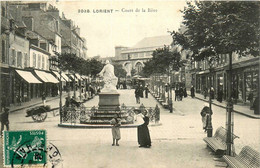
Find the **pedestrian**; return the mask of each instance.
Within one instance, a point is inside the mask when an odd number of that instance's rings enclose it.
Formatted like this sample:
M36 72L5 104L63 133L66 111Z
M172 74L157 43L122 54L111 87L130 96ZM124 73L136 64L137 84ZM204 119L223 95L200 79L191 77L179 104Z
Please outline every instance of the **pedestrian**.
M142 111L144 112L139 111L138 117L139 123L141 122L142 124L137 127L138 143L140 148L141 147L150 148L151 146L151 140L149 131L148 127L149 123L149 117L147 117L147 110ZM141 121L142 120L144 121Z
M238 92L236 88L233 88L232 93L233 100L234 104L237 104L238 94ZM252 107L253 103L253 98L252 96L252 101L250 102L252 102L250 107Z
M126 81L124 81L123 84L123 89L127 89Z
M208 131L207 130L207 123L209 116L210 115L214 114L211 112L213 111L209 109L211 108L209 108L207 103L204 103L204 106L201 112L200 112L202 119L202 121L204 132Z
M139 88L139 92L140 98L141 98L145 97L143 95L144 89L143 85L140 85Z
M206 99L208 94L208 90L206 86L205 85L203 93L204 97L204 99Z
M6 126L6 130L9 131L9 109L5 107L3 109L3 113L1 115L1 137L3 134L4 126Z
M255 99L253 104L254 114L260 114L259 111L259 96L257 96L256 99Z
M112 126L112 135L113 141L112 146L119 146L118 140L119 141L121 139L120 128L121 124L121 120L119 114L116 113L114 116L114 117L110 122ZM116 145L115 143L116 141Z
M144 91L145 89L145 98L148 98L148 91L149 93L148 85L146 85Z
M222 103L223 93L223 91L221 87L218 92L217 99L220 103Z
M140 104L140 87L138 84L136 88L135 87L135 91L136 103L139 104Z
M177 86L175 89L175 102L176 100L179 101L179 90Z
M193 84L191 87L190 93L191 91L191 97L194 98L195 96L195 90Z
M180 87L179 90L179 99L181 102L184 94L184 91L182 87Z
M46 100L46 97L45 92L43 92L42 97L42 102L45 107Z
M21 106L21 97L19 93L16 98L17 98L17 105L20 106Z
M187 96L186 86L185 88L184 86L183 93L184 98L188 97Z
M210 94L212 101L214 99L215 91L214 93L214 88L212 86L210 89Z
M250 90L247 100L250 102L250 109L253 109L253 92ZM234 97L234 92L231 93L233 93L232 97Z

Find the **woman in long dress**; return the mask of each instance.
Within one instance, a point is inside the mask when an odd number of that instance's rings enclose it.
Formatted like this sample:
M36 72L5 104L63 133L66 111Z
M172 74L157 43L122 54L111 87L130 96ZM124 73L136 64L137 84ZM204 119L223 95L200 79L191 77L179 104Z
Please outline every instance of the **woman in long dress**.
M118 114L115 114L114 118L110 121L110 122L112 126L112 132L113 142L112 146L119 146L118 142L121 138L120 129L121 124L121 120ZM116 145L115 143L116 141Z
M151 141L148 127L147 127L149 124L149 117L145 116L147 115L147 111L145 109L142 114L139 114L139 116L142 120L143 118L143 124L139 125L137 128L138 138L138 142L140 146L138 147L143 147L150 148L151 146Z

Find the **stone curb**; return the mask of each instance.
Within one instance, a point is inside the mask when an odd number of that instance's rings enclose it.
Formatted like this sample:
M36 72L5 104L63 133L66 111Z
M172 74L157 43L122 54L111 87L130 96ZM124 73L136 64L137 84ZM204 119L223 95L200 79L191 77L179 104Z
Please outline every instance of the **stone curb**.
M242 115L252 118L256 119L260 119L260 116L256 116L248 114L235 110L232 110L235 112ZM212 104L214 104L216 106L226 109L226 107L222 105L217 104L213 102ZM195 96L196 99L206 102L209 102L206 100Z
M28 108L41 104L43 103L41 102L36 102L38 103L31 104L27 106L22 107L17 109L11 110L10 113L14 112ZM52 98L48 100L45 101L48 102L54 100L59 99L59 97L54 97L56 98Z
M68 128L79 129L97 129L110 128L113 126L109 125L93 125L87 124L83 125L79 125L63 124L58 124L58 127ZM136 128L140 125L121 125L120 128ZM161 126L162 124L163 123L160 123L156 124L149 124L148 128L149 127Z

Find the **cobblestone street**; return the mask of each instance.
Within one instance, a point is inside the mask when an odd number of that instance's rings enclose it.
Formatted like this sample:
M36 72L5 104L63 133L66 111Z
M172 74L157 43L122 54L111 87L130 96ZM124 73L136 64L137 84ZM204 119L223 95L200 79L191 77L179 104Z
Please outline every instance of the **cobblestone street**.
M206 135L202 129L201 117L199 113L204 104L202 101L188 97L182 101L174 102L175 111L171 113L160 106L161 114L160 126L149 126L152 142L152 148L148 149L138 148L137 137L137 132L136 128L121 128L121 134L120 147L111 147L112 140L111 129L84 129L62 128L58 127L59 117L55 117L50 113L45 121L41 123L33 122L31 118L25 118L25 110L17 111L10 114L11 130L47 129L47 133L48 141L54 144L60 151L63 161L63 167L73 167L77 168L82 167L88 167L92 168L99 167L105 168L116 167L125 167L129 168L140 167L166 168L171 167L191 167L210 168L220 164L225 164L213 161L214 155L210 155L211 151L206 146L203 139ZM235 126L234 131L240 138L234 141L237 154L243 146L248 145L259 150L259 120L246 117L241 115L235 114ZM225 127L225 110L219 107L213 106L213 133L219 125ZM127 106L140 106L135 103L134 90L119 90L120 96L120 104L124 103ZM142 98L141 101L146 107L155 107L157 102L150 94L148 99ZM90 107L98 104L98 95L95 98L85 103L85 106ZM60 100L56 99L46 103L53 107L57 107ZM1 145L1 153L2 151L2 143Z

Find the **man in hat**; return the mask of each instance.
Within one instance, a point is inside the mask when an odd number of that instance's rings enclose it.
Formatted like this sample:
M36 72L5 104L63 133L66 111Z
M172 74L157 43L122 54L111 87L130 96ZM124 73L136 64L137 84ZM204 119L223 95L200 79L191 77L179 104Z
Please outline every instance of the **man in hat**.
M1 137L4 129L4 126L6 126L6 130L9 131L9 118L8 120L9 116L9 109L5 107L4 106L4 110L1 114Z

